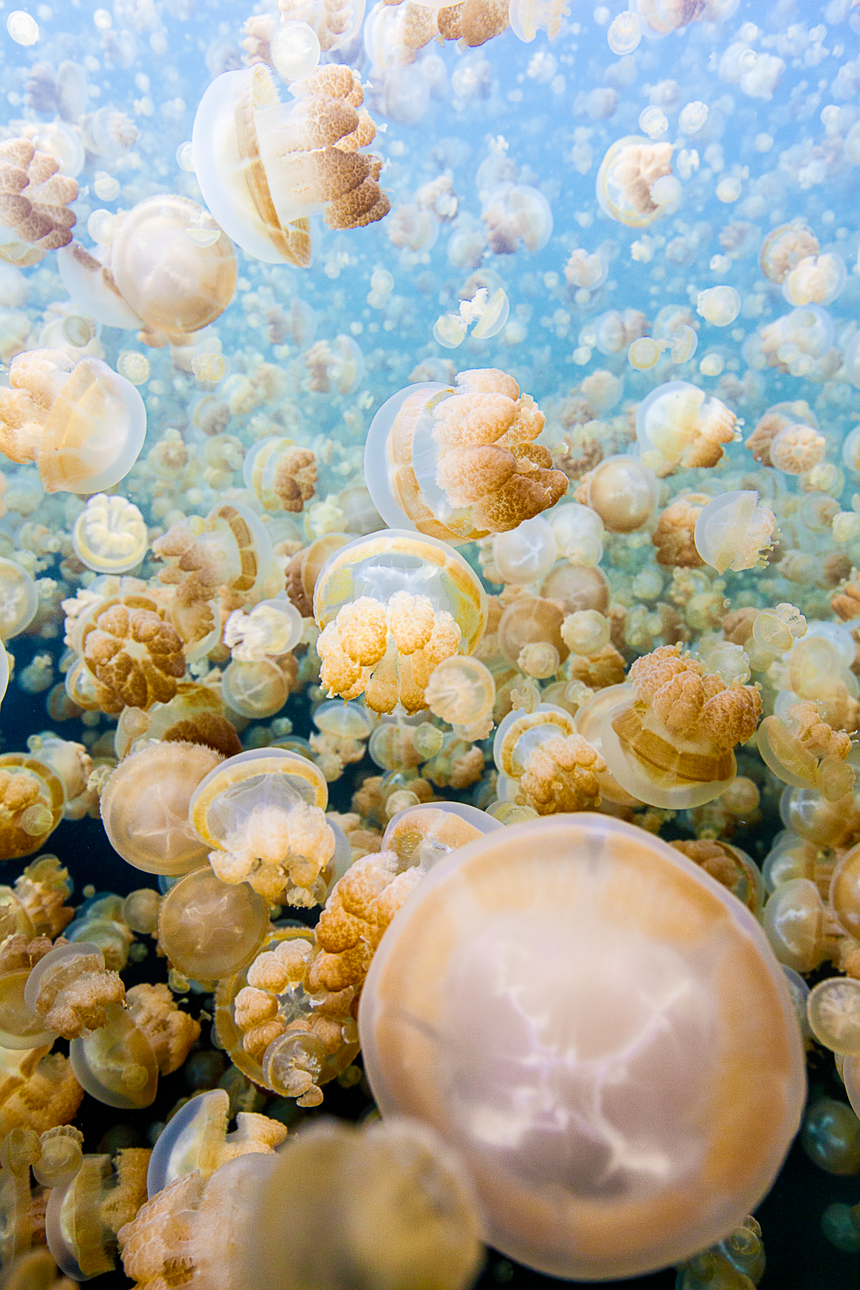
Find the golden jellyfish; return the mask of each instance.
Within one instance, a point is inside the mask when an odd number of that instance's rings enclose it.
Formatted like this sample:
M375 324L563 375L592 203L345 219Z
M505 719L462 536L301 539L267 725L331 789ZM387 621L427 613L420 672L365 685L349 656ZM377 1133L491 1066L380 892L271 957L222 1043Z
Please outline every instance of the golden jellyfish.
M754 918L732 894L660 839L607 816L585 814L565 819L533 821L482 837L443 860L424 878L382 941L364 984L359 1022L365 1068L382 1115L412 1114L439 1131L467 1168L481 1203L484 1239L508 1255L548 1275L588 1279L633 1276L679 1261L731 1232L769 1187L799 1126L805 1091L803 1047L785 980Z
M636 457L622 454L608 457L592 470L583 475L574 494L577 502L596 512L606 529L614 533L634 532L648 522L657 508L659 493L658 481L654 471Z
M727 686L718 673L707 672L701 660L682 654L678 646L662 646L634 661L628 674L628 682L615 707L606 713L601 733L603 753L610 771L625 790L646 804L672 809L697 806L714 800L733 782L737 771L733 747L748 740L756 729L763 705L757 688L734 682Z
M539 251L547 244L552 234L553 220L550 205L543 193L538 189L523 184L504 184L491 193L482 206L482 218L487 230L487 238L490 250L495 254L514 254L521 243L527 251Z
M375 507L386 522L399 529L405 521L420 532L455 543L477 538L491 532L506 532L554 505L567 489L567 476L552 469L552 454L537 442L546 418L529 395L522 395L515 379L493 368L459 373L455 388L431 382L409 387L390 398L376 414L368 434L365 452L365 475Z
M801 258L788 272L783 281L783 295L790 304L800 306L808 304L829 305L843 291L847 278L847 271L843 258L834 252Z
M18 753L7 753L0 756L0 859L7 860L29 855L43 846L62 818L65 798L62 782L47 763L37 757Z
M309 386L314 392L346 395L355 391L361 382L364 372L364 360L360 348L352 337L339 334L333 342L318 341L305 353L304 362L309 374Z
M658 386L639 405L636 416L636 427L642 462L662 478L679 468L713 467L721 461L725 452L724 445L735 441L737 418L717 397L706 399L705 392L688 382L673 381Z
M174 968L193 980L214 981L232 977L251 962L270 932L267 902L247 882L227 884L221 881L207 864L186 874L172 887L159 907L158 922L158 945Z
M290 439L273 436L262 440L245 455L243 466L243 477L246 487L252 490L267 512L286 511L292 513L299 513L314 494L318 476L318 468L313 452L308 448L300 446Z
M213 507L204 520L195 515L179 521L152 544L153 554L169 563L170 576L176 570L198 586L208 596L225 585L251 603L263 598L273 574L273 552L266 526L251 508L240 503L222 502Z
M76 364L63 353L53 350L34 350L16 356L10 367L10 388L0 390L0 451L16 463L36 463L44 490L91 493L114 486L129 473L142 448L146 430L146 411L142 398L133 385L98 359L84 358Z
M377 131L367 111L360 110L364 93L357 74L343 65L328 65L289 87L295 102L281 104L269 70L259 63L251 68L221 74L209 85L197 109L192 136L194 167L205 201L220 226L244 251L268 263L288 263L307 268L311 258L310 214L323 208L327 225L336 229L361 227L385 217L390 203L378 184L382 159L359 151L371 143Z
M776 533L776 519L771 509L761 503L759 495L754 489L721 494L702 508L695 522L694 535L695 548L702 560L720 573L730 570L735 572L764 567Z
M477 576L458 553L440 541L401 530L386 530L348 544L332 555L319 575L314 595L314 616L321 633L316 646L322 662L321 683L329 692L350 700L363 693L365 705L377 712L391 712L399 701L410 714L425 708L425 691L435 667L449 656L474 653L487 625L487 600Z
M107 712L119 712L126 706L145 709L155 702L166 702L173 698L184 675L186 663L182 638L165 617L163 609L148 596L129 594L98 600L76 626L80 652L79 663L89 676L73 678L72 669L67 675L67 690L78 681L80 697L85 698L87 686L96 706Z
M279 901L295 906L311 907L324 899L325 888L321 875L334 853L337 839L325 819L324 810L328 797L326 781L318 768L305 758L278 747L246 751L221 763L200 782L191 799L189 819L199 838L210 847L209 862L220 881L235 884L246 882L272 903Z
M174 876L181 875L206 863L208 851L189 823L188 810L191 799L201 781L223 761L218 753L200 744L172 741L148 743L126 757L111 774L101 794L100 813L107 837L114 849L127 863L144 872Z
M167 194L145 199L120 217L117 235L111 243L107 266L124 300L149 332L165 334L173 344L182 344L187 333L198 332L221 315L235 294L237 273L235 257L230 240L206 211L188 198Z
M763 241L760 256L761 267L768 280L778 284L784 283L787 276L802 260L817 256L820 248L816 236L808 226L799 221L786 225L781 225L771 231Z
M11 138L0 142L0 166L2 170L0 181L0 258L14 265L26 267L39 263L49 251L64 247L70 242L76 217L69 207L78 197L78 183L67 174L58 173L60 168L58 160L48 152L39 150L28 138Z
M109 496L99 493L89 498L72 529L72 544L76 555L86 567L100 573L120 573L135 568L143 559L149 544L147 527L139 508L122 496Z
M25 631L35 617L38 607L38 593L33 579L27 571L15 561L0 557L0 640L5 642Z
M467 656L455 655L440 662L431 674L425 690L425 701L430 711L441 720L456 726L471 726L491 714L495 702L496 692L494 679L488 668L480 660Z
M672 144L665 142L660 143L636 136L627 136L612 143L603 159L597 177L597 200L605 214L630 227L643 228L651 224L677 202L682 189L671 168Z
M288 671L280 666L277 660L268 658L250 659L234 658L224 670L221 681L221 692L223 700L229 710L249 719L264 719L278 713L284 706L290 694L292 677Z

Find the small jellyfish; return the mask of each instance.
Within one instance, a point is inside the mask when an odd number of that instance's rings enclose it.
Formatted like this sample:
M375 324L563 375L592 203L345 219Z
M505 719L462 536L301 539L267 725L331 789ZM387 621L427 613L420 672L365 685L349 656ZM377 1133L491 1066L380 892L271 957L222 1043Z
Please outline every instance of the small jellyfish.
M539 189L519 184L504 184L491 193L482 205L482 218L486 226L490 251L499 255L515 253L520 243L529 251L539 251L547 244L552 233L553 219L549 202Z
M460 373L455 388L427 382L402 390L386 402L373 418L365 450L365 474L374 504L384 520L398 529L406 521L420 532L457 543L493 532L506 532L555 504L567 489L567 476L553 469L550 450L535 442L544 427L545 417L529 395L522 395L514 378L492 368Z
M770 281L780 284L784 282L789 272L805 259L817 256L820 248L818 241L811 229L801 222L776 227L765 238L761 248L760 261L763 272Z
M324 816L328 790L323 775L311 761L278 747L244 752L219 764L200 782L191 799L188 817L199 838L210 847L209 860L218 879L227 884L247 883L268 900L308 908L324 899L325 888L321 875L335 851L336 839Z
M47 763L38 758L18 753L7 753L0 756L0 860L12 859L32 854L43 846L62 818L65 798L62 782Z
M270 932L267 902L245 882L228 884L221 881L209 867L205 866L187 873L168 892L159 909L158 920L158 945L174 968L191 980L214 981L229 978L249 964Z
M383 939L363 988L359 1024L365 1068L382 1115L415 1114L441 1132L468 1169L482 1205L484 1238L504 1253L548 1275L591 1280L639 1275L681 1260L726 1235L768 1190L797 1129L805 1095L803 1050L789 991L753 916L731 893L660 839L605 815L584 814L509 826L452 853L425 876ZM518 1131L488 1145L486 1124L512 1124ZM739 1012L724 981L740 985L744 1006ZM694 1112L705 1100L712 1112L704 1122ZM438 1007L440 982L449 1005ZM492 965L505 964L503 982Z
M26 630L35 617L38 607L38 594L33 578L24 568L15 561L0 557L0 639L4 642L10 640Z
M318 33L305 21L282 21L276 29L270 44L271 59L275 68L285 81L290 82L303 79L315 71L320 61L321 45ZM320 5L323 15L329 11Z
M333 342L319 341L309 348L304 357L304 362L309 374L309 388L318 393L334 393L346 395L354 392L360 384L364 373L364 357L355 339L345 335L338 335Z
M714 326L725 327L735 321L741 310L741 297L735 288L724 285L708 288L698 293L696 303L697 313Z
M783 295L790 304L800 306L808 304L828 305L843 291L847 278L847 271L843 259L836 252L803 257L788 272L783 280Z
M688 382L672 381L657 387L639 404L636 417L637 438L640 446L642 462L663 478L678 468L713 467L724 458L724 445L735 441L737 419L721 400L714 397L708 400L702 390Z
M596 512L606 529L612 532L631 533L646 524L656 510L659 493L658 481L655 472L635 457L626 455L614 455L604 459L597 467L583 475L574 495L578 502Z
M16 356L10 367L11 388L0 391L0 451L17 463L36 463L44 490L92 493L114 486L128 474L141 451L146 430L146 411L142 398L132 384L114 372L99 359L85 358L75 364L59 350L35 350Z
M494 563L505 584L525 584L541 581L553 566L559 553L555 527L550 525L541 515L524 521L517 528L508 532L494 535L492 550Z
M703 560L720 573L730 570L734 572L764 567L768 552L772 547L776 530L776 519L772 511L760 502L759 494L754 489L723 494L707 504L702 510L696 521L694 536L696 549Z
M318 476L318 467L313 453L309 448L299 446L288 438L270 437L260 441L246 454L243 464L243 477L246 487L251 488L267 512L286 511L292 513L299 513L314 494Z
M108 779L100 797L100 814L108 839L116 852L129 864L144 872L175 876L184 874L206 863L208 851L188 822L189 803L199 784L222 760L218 753L203 745L173 740L169 742L149 743L124 758Z
M607 30L607 42L611 51L618 56L625 56L632 53L639 45L641 41L641 31L638 16L634 11L625 10L614 17Z
M660 217L680 196L680 185L671 170L672 143L656 143L638 136L627 136L612 143L603 159L597 177L597 199L604 213L629 227L644 228Z
M425 690L435 666L448 656L473 653L486 627L486 597L474 572L453 549L436 540L397 530L387 530L350 543L332 555L318 578L314 598L314 616L322 633L316 645L323 663L320 683L330 691L350 700L364 693L366 705L376 712L391 712L399 700L408 713L425 708Z
M205 209L184 197L168 194L145 199L121 216L116 237L112 240L105 264L124 299L149 332L166 336L173 343L182 344L187 333L195 333L219 317L234 296L237 274L235 255L229 240Z
M425 690L425 701L430 711L441 720L455 726L472 726L486 717L492 712L496 696L495 682L488 668L477 659L456 655L440 662L431 674Z
M147 526L139 508L122 496L109 496L99 493L89 498L72 529L72 544L76 555L86 567L100 573L121 573L135 568L143 559L149 544Z
M204 199L221 227L246 252L264 261L307 267L311 257L310 213L324 206L327 225L336 229L361 227L385 217L390 203L378 184L382 159L358 150L370 144L377 132L367 111L360 110L364 95L358 75L344 65L327 65L289 87L295 102L281 105L268 67L259 63L251 68L222 73L209 85L197 109L192 135L194 168Z
M733 782L737 770L733 748L751 737L761 714L761 699L757 688L736 683L726 686L719 674L706 672L703 662L682 654L678 646L662 646L636 660L629 670L627 696L620 695L618 704L605 715L602 731L603 756L619 784L634 796L651 805L672 809L697 806L714 800Z

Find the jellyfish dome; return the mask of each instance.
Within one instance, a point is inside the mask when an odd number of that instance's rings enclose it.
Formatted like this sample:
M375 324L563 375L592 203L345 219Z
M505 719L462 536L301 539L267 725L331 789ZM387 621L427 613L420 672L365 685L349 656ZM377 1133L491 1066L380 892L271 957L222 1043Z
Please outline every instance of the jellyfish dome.
M460 372L454 387L434 382L420 383L394 394L377 412L368 434L365 452L365 473L373 502L383 519L396 528L411 525L420 532L455 543L511 530L555 504L567 490L567 478L562 471L553 470L550 450L536 442L544 427L545 417L530 395L522 394L514 378L494 368Z
M141 450L146 432L146 408L136 388L99 359L85 358L75 364L60 350L36 350L17 355L10 368L11 389L0 390L0 451L18 463L36 462L44 490L93 493L115 485L129 473Z
M382 1115L409 1114L436 1129L464 1164L478 1194L486 1239L508 1256L550 1275L586 1280L634 1276L683 1260L730 1233L768 1189L798 1128L805 1095L803 1048L794 1009L782 972L757 922L737 898L673 848L635 827L603 815L581 814L513 826L488 834L439 861L396 915L376 953L362 995L359 1026L366 1071Z
M358 151L372 142L377 131L367 111L360 110L364 95L358 75L344 65L327 65L290 86L295 102L282 104L268 68L258 63L252 68L225 72L209 85L197 109L192 136L194 167L205 201L218 223L244 251L264 261L308 267L311 258L310 213L324 209L327 225L337 229L361 227L385 217L390 203L378 186L381 158Z

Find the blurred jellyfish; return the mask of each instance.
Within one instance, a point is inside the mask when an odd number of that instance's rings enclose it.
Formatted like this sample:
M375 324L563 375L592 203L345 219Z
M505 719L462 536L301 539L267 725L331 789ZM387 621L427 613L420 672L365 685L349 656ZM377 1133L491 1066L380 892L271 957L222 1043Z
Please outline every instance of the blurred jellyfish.
M680 184L671 172L672 145L668 143L653 143L649 140L634 136L626 136L612 144L603 159L597 176L597 198L602 210L612 218L634 228L646 227L660 217L680 196Z

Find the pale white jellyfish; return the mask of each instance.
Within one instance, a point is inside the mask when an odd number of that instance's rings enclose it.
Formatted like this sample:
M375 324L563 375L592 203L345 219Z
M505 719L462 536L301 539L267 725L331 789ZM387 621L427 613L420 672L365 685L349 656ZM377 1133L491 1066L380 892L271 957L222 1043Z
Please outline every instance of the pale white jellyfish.
M776 525L775 516L769 508L761 504L758 492L751 489L723 494L704 507L697 521L694 534L695 546L702 559L720 573L730 570L736 572L765 566L767 551L772 547Z
M723 284L699 292L696 303L697 313L713 325L722 327L730 325L739 316L741 305L741 297L735 288Z

